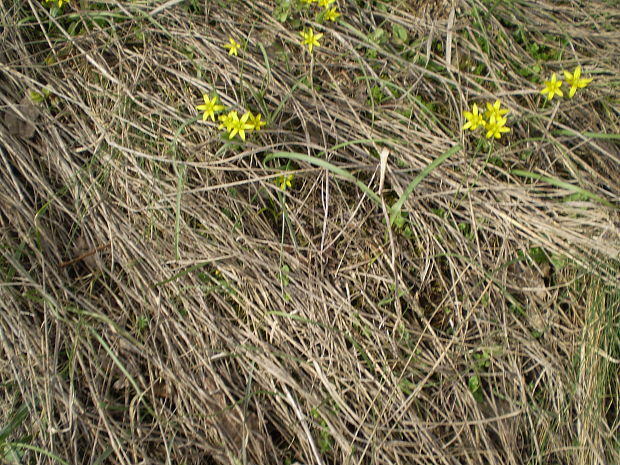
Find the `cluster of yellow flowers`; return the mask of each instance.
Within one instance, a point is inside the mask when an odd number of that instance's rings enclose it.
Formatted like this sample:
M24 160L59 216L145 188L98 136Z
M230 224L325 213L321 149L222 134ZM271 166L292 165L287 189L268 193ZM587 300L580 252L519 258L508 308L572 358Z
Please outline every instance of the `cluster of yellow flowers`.
M592 80L592 78L581 78L581 73L582 69L579 64L575 69L573 73L565 70L563 72L566 82L570 87L569 94L569 98L573 98L577 90L578 89L585 88ZM557 74L553 73L550 81L544 81L545 87L540 91L544 95L545 93L548 100L552 100L555 94L561 97L564 95L561 89L563 82L557 80Z
M234 138L237 134L245 141L245 131L252 130L260 130L266 123L261 120L261 114L252 115L252 112L246 112L240 118L237 111L231 111L225 115L219 115L218 118L221 123L218 129L225 129L228 133L230 139ZM199 111L203 111L203 120L210 118L215 123L215 113L224 110L224 106L217 103L217 97L209 98L208 94L203 94L204 103L196 107ZM340 15L336 7L332 6L335 0L302 0L302 3L309 4L316 3L321 7L325 8L323 16L325 20L335 21ZM308 47L308 51L312 53L313 48L320 46L319 40L323 37L323 33L315 33L311 27L310 29L299 32L302 37L301 45ZM229 41L222 46L227 49L230 55L238 56L238 52L242 46L232 37L229 37ZM56 0L44 0L47 1L58 1Z
M326 20L335 21L341 16L336 7L331 6L336 0L302 0L302 3L308 4L317 3L319 6L324 8L323 18ZM302 39L301 44L308 47L308 50L311 54L314 47L320 46L319 40L323 37L323 33L315 33L311 27L307 31L305 30L300 32Z
M254 115L250 111L246 111L241 117L236 110L231 110L226 114L222 114L217 117L220 122L218 129L227 131L229 139L233 139L237 134L244 142L246 137L246 131L259 131L267 124L262 119L262 115L258 113ZM218 102L218 96L210 98L208 94L203 95L204 104L198 105L196 109L203 112L203 121L209 119L215 122L215 114L222 111L226 108ZM228 43L222 46L227 49L230 55L238 56L238 52L242 46L232 37L229 37Z
M462 130L475 130L479 127L486 129L486 138L493 138L500 139L502 134L511 131L506 125L507 119L503 116L509 111L505 109L500 109L501 102L497 99L494 104L486 103L487 109L484 115L480 113L477 104L473 105L472 111L464 111L463 114L466 120ZM567 84L570 85L569 98L573 97L578 89L584 88L593 80L590 78L581 78L581 74L582 70L581 66L577 66L573 72L563 71L564 76ZM553 72L551 80L543 82L545 85L541 92L548 100L552 100L555 95L562 97L564 95L561 89L563 82L557 80L557 75Z
M260 131L265 124L260 113L254 115L249 111L240 116L237 111L231 110L226 114L222 114L217 117L220 122L219 129L225 130L228 134L228 138L233 139L237 134L245 142L246 131ZM218 103L217 97L210 98L206 93L203 96L204 104L196 105L196 109L203 112L203 120L211 119L215 123L216 113L223 111L225 107ZM302 3L309 5L316 3L320 7L324 8L322 15L323 20L336 21L341 15L333 4L337 0L302 0ZM307 47L309 52L312 53L314 47L319 47L323 33L316 33L311 28L300 32L302 38L301 45ZM233 37L229 37L228 42L222 46L228 50L229 55L237 56L241 46ZM291 186L292 176L288 176L279 181L282 189Z
M241 139L245 141L246 131L259 131L267 124L262 119L262 115L258 113L254 115L249 111L245 112L240 118L237 111L232 110L225 114L219 115L218 119L221 123L218 128L227 132L229 139L233 139L238 134ZM218 104L218 96L210 98L208 94L203 94L204 103L196 107L198 111L203 111L203 121L209 118L215 123L215 114L225 109L224 105Z
M479 127L486 129L486 138L490 138L493 137L500 140L502 134L510 131L510 128L506 127L507 119L504 115L508 113L508 109L502 109L500 100L496 100L494 104L487 103L486 105L487 109L484 114L479 113L478 104L474 104L471 112L465 110L464 115L467 121L463 127L464 130L475 130Z
M315 3L320 7L324 8L324 19L332 21L335 21L340 15L336 7L332 7L332 4L335 3L335 0L302 0L302 3L309 5Z

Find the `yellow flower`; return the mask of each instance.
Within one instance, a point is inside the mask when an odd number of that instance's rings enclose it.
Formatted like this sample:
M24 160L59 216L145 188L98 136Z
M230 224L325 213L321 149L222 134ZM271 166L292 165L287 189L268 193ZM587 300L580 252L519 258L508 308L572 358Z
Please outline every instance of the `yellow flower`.
M302 3L307 4L311 4L317 1L318 0L302 0Z
M324 16L326 20L334 21L340 16L341 16L339 12L338 13L336 7L334 7L330 9L327 9Z
M294 177L293 175L282 175L277 178L276 183L279 184L281 190L286 190L287 187L290 188L292 187L292 181Z
M209 99L209 96L206 94L203 95L204 104L199 105L195 108L200 111L204 111L203 117L203 121L210 117L211 117L212 121L215 121L215 112L218 112L226 108L222 105L217 104L217 96L213 97L213 99Z
M70 0L45 0L45 3L57 3L58 7L61 8L64 2L65 3L69 3Z
M229 55L233 55L238 56L238 51L241 46L232 37L229 37L229 43L224 45L225 48L229 49Z
M245 130L249 130L253 128L253 126L247 122L251 114L250 112L246 112L241 118L238 117L237 112L234 112L229 121L230 128L229 139L233 139L237 133L244 142L245 140Z
M221 123L218 128L220 130L224 129L228 132L232 132L234 121L238 119L237 111L231 111L225 115L220 115L218 118Z
M490 138L493 137L497 139L501 138L502 133L510 132L510 128L505 127L507 119L500 116L499 118L492 116L488 123L484 126L487 130L486 138Z
M250 115L249 120L249 124L253 127L250 129L258 131L261 130L262 126L264 126L268 123L261 121L262 115L259 113L255 115Z
M466 111L463 114L467 120L467 121L463 127L463 130L469 129L474 130L479 126L485 126L485 121L483 117L479 112L478 106L474 103L472 110L472 112Z
M320 46L319 40L323 35L323 33L319 33L315 34L311 27L308 32L299 32L303 39L301 43L303 45L307 45L310 53L311 53L314 46Z
M488 101L486 105L487 109L484 115L487 120L490 120L493 116L497 119L502 118L510 111L506 109L500 109L501 103L499 99L494 102L492 106Z
M326 8L330 5L336 1L334 0L318 0L318 3L320 7Z
M578 88L584 88L594 79L588 78L580 79L582 67L578 65L572 74L567 71L563 71L567 84L571 86L569 93L569 98L572 98L576 92Z
M553 73L550 81L544 81L545 88L541 90L541 94L547 94L548 100L552 100L554 95L558 94L561 98L563 96L563 92L560 88L563 82L557 80L556 73Z

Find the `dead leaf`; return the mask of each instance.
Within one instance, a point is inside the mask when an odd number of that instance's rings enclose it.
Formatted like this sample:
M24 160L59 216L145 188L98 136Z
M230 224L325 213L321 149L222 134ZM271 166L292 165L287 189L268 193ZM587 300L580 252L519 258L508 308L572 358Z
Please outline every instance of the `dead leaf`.
M35 125L39 114L39 110L31 101L28 96L25 96L17 107L18 112L10 108L4 112L4 122L9 132L10 133L18 137L29 139L33 137L36 129Z

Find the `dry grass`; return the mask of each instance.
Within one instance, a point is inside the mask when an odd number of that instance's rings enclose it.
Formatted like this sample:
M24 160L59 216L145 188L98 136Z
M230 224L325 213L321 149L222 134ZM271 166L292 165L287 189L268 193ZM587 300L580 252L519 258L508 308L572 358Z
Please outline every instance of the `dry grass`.
M27 463L140 464L162 463L469 464L618 464L618 305L620 165L619 131L620 13L609 1L483 2L471 0L416 16L420 6L392 0L385 11L373 2L339 2L346 24L324 24L325 35L313 58L302 52L294 24L273 19L273 1L76 2L55 20L39 2L14 0L0 14L0 176L1 234L0 365L3 426L25 405L27 412L0 440L4 461ZM202 93L216 91L226 106L262 112L270 124L243 144L225 144L213 125L193 121ZM511 134L490 148L460 130L462 113L471 103L499 99L511 110ZM353 174L381 196L383 209L349 182L309 163L292 163L294 186L283 193L275 183L285 161L263 162L275 150L318 156ZM544 106L536 80L579 64L596 80L575 98ZM464 148L429 174L406 201L406 229L386 228L386 210L423 168L459 142ZM394 42L372 43L367 36L382 26L388 34L396 22L409 32L407 51ZM237 59L221 47L231 35L248 43ZM34 108L25 96L47 87L52 93ZM389 150L382 193L379 152ZM527 74L539 61L541 73ZM76 21L81 33L68 33Z

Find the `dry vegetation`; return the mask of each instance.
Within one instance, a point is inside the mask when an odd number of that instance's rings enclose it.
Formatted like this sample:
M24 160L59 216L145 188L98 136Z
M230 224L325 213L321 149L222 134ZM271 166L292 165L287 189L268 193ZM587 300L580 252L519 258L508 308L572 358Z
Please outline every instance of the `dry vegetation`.
M282 23L274 15L275 1L70 2L56 19L39 1L4 0L0 18L0 238L0 460L8 463L143 464L609 464L620 463L618 393L620 294L618 287L620 172L620 9L614 1L530 1L380 2L338 0L343 22L313 26L326 34L312 57L299 44L298 30L314 16L294 12ZM270 124L241 143L224 141L216 125L195 120L202 94L217 92L225 106L261 112ZM511 133L491 145L461 131L463 109L497 98L510 110ZM539 92L542 80L579 64L595 81L574 98L545 103ZM386 226L387 211L424 167L455 146L457 151L423 179L404 204L402 225ZM348 180L312 163L265 157L274 152L302 153L346 170L379 195L379 204ZM275 181L285 167L294 174L293 187L282 191ZM222 47L230 35L246 45L235 58ZM33 90L42 102L31 103Z

